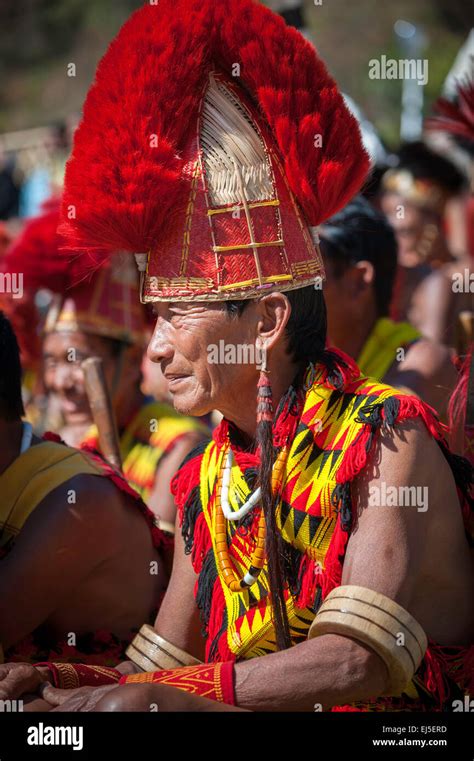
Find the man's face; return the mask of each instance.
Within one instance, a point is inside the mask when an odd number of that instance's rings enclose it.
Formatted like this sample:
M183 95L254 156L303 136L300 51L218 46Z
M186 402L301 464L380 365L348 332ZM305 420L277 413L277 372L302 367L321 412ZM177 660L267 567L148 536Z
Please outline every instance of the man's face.
M412 267L420 263L427 254L425 241L427 229L431 230L433 225L437 222L435 216L407 202L400 195L393 193L385 193L381 199L381 208L394 230L397 238L399 257L399 261L402 266Z
M216 408L226 414L229 407L236 404L236 389L255 388L257 370L255 363L223 363L212 361L212 347L223 341L225 347L243 345L255 345L257 317L255 311L255 303L251 301L240 317L230 317L222 303L172 302L154 303L154 310L157 317L155 329L148 347L148 356L151 361L160 363L177 411L197 416L206 414Z
M321 248L326 275L326 279L324 283L324 294L327 311L328 337L330 343L345 349L348 337L353 339L361 325L365 325L367 320L372 316L375 323L375 296L374 279L375 275L373 265L369 262L364 260L354 263L349 263L343 268L335 268L333 260L327 254L324 243Z
M59 401L61 412L67 425L78 425L92 421L89 404L86 392L81 362L90 356L98 356L103 360L106 379L110 389L116 366L116 360L112 352L110 342L100 337L74 331L75 332L51 333L46 336L43 346L43 364L44 382L47 390L55 393Z

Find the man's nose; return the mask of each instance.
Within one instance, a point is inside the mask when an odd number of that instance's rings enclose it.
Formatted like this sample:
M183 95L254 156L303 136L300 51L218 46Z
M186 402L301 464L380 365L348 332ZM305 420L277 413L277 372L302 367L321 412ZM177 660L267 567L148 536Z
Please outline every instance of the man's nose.
M71 363L60 363L55 369L53 379L53 387L58 391L71 389L74 385L75 381L74 376L74 369Z
M158 317L156 323L154 331L147 348L147 355L150 361L155 362L160 362L166 359L171 359L173 355L173 347L170 340L169 331L169 326L162 318Z

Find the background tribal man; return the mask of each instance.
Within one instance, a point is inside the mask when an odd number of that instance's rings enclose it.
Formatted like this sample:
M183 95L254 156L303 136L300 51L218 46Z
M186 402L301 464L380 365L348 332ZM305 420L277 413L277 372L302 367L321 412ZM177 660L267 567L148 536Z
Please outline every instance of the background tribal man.
M2 497L0 508L0 642L8 661L32 662L53 657L60 660L79 660L100 665L115 663L144 616L152 620L161 601L168 580L162 555L170 542L160 530L154 527L152 515L138 496L106 463L48 438L40 439L32 434L31 425L22 421L21 378L18 346L8 320L0 312L0 486Z

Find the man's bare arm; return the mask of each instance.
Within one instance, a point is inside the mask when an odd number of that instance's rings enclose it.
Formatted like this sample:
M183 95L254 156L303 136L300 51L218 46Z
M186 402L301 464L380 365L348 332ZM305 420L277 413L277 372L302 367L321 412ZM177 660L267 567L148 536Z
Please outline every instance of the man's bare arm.
M201 633L201 626L199 614L194 597L194 588L197 577L193 568L190 555L186 555L178 515L175 524L175 544L172 571L169 584L154 625L154 629L160 636L199 660L204 660L205 640ZM135 673L143 670L130 661L124 661L116 667L123 674Z
M201 632L202 627L198 610L194 596L194 589L197 577L192 565L191 556L185 554L182 534L178 515L176 519L175 547L172 572L168 588L156 619L154 628L162 637L199 660L204 660L205 640Z
M357 484L360 513L357 526L349 541L344 567L342 583L364 586L386 595L407 609L423 626L426 622L416 600L416 591L429 523L434 519L435 508L422 514L413 509L377 506L368 507L368 486L380 488L383 482L393 485L429 485L432 501L437 499L436 486L433 482L432 473L446 476L444 459L435 442L430 439L420 423L402 426L401 434L385 435L377 463L373 459L371 480ZM236 665L236 698L238 706L255 710L314 710L315 705L326 709L332 706L380 696L388 685L388 672L381 658L365 646L347 637L327 634L300 644L287 651L253 659ZM439 499L446 496L440 488Z
M75 477L55 490L37 506L26 522L11 553L2 561L0 571L0 640L5 650L29 634L49 617L93 570L116 551L120 535L119 525L122 506L122 496L112 482L102 477L85 475ZM75 504L69 504L68 497L72 489L75 493Z

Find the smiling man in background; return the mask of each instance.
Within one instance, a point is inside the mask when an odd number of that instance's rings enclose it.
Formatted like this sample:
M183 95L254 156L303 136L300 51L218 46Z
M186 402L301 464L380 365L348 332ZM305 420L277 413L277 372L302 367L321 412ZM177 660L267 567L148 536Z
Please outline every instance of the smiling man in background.
M200 422L178 414L170 405L145 398L141 390L141 362L149 329L145 309L138 301L138 279L135 267L129 258L114 257L112 266L104 268L91 277L75 283L74 268L67 251L62 250L57 228L59 223L59 201L52 200L40 216L29 221L5 258L4 265L8 272L22 272L28 292L47 287L54 295L42 330L43 379L46 391L53 395L63 421L58 433L69 445L91 450L100 450L98 432L93 422L81 364L89 356L100 356L111 396L119 434L124 476L154 512L161 526L171 534L174 530L175 508L169 492L170 480L183 459L196 444L209 435L206 426ZM50 423L48 429L56 427Z

